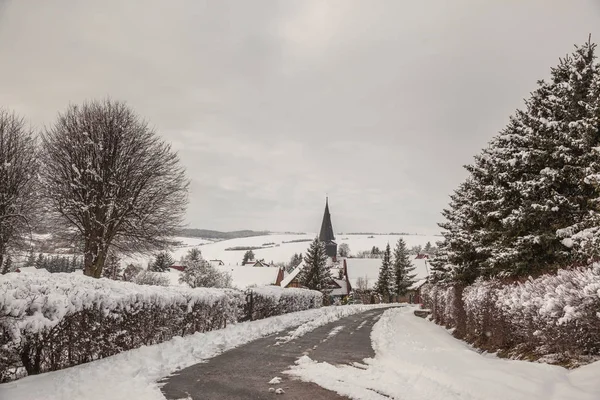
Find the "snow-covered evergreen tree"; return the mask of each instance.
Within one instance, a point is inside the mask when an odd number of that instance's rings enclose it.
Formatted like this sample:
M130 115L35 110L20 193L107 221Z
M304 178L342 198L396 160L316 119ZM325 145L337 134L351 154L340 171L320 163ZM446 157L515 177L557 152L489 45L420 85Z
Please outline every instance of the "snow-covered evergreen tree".
M375 291L382 296L384 300L389 301L391 297L397 292L396 285L396 281L391 259L391 249L389 243L388 243L383 253L382 263L379 271L378 280L375 287Z
M169 253L164 251L157 254L153 263L150 263L149 270L156 272L163 272L168 271L169 267L172 265L174 261Z
M401 237L394 248L392 269L395 280L395 293L401 296L405 295L409 287L416 282L414 279L417 275L413 273L416 267L412 265L405 242ZM432 245L428 243L430 247Z
M183 265L187 262L198 262L203 259L202 255L201 250L195 247L190 249L187 253L182 259Z
M244 253L244 254L242 262L242 265L246 264L246 263L255 259L255 255L253 251L251 250L249 250Z
M289 263L285 266L286 271L289 273L295 269L302 262L303 258L301 253L295 253L291 258Z
M330 267L327 262L328 258L326 254L325 244L318 239L318 236L311 244L304 257L304 267L298 275L298 279L302 285L309 289L317 290L327 294L329 291L329 282L331 278Z
M595 45L588 43L576 48L573 54L561 59L548 82L540 81L537 88L526 101L526 109L517 111L506 128L476 157L474 163L466 167L471 175L457 190L451 200L450 207L444 211L445 222L440 225L444 230L445 241L443 255L434 261L442 275L447 271L453 279L471 283L478 276L496 276L537 274L572 262L581 256L568 247L573 245L580 250L586 246L577 243L578 232L588 232L600 224L594 221L595 200L600 196L594 177L600 170L600 155L596 150L600 145L598 65L594 57Z

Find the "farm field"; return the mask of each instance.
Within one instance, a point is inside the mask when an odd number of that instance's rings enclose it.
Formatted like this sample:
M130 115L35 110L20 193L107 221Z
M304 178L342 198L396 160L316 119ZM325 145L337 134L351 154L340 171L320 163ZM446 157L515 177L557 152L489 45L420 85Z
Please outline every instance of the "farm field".
M256 259L263 259L267 262L288 262L293 254L305 252L316 233L307 234L275 234L260 236L219 241L214 241L197 238L178 237L174 239L181 244L173 249L172 254L174 260L178 260L186 254L188 250L194 247L199 247L204 258L208 260L216 259L221 260L227 265L241 264L245 250L225 250L231 248L265 247L253 250ZM436 241L442 240L441 236L431 235L335 235L338 246L344 243L348 244L352 254L366 250L370 250L374 245L383 250L388 243L393 247L399 238L403 238L409 248L418 245L424 246L428 241L434 246ZM151 255L123 258L124 263L134 262L146 266L151 259Z

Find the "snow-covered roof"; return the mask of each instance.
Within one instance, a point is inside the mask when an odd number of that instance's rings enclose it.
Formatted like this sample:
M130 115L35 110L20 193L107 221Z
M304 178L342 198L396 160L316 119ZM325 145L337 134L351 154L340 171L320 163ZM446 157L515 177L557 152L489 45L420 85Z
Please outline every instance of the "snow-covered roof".
M303 268L304 268L305 264L303 260L295 269L284 278L280 284L281 287L286 287L300 272Z
M365 278L368 282L368 288L370 289L374 288L376 281L377 281L382 260L378 258L348 258L346 261L347 265L348 277L353 288L357 288L357 280L360 278Z
M264 286L276 284L279 268L250 268L246 266L218 265L214 267L219 271L229 273L232 279L232 287L240 289L245 289L251 286ZM181 285L179 282L179 277L182 272L172 268L167 273L172 285Z
M220 271L229 273L232 278L232 282L233 286L240 289L244 289L251 286L263 286L276 284L278 273L279 275L279 268L248 268L248 266L235 266L225 265L215 267Z
M340 287L341 288L336 288L332 290L330 294L334 296L338 295L343 296L348 295L348 290L346 280L342 279L333 279Z
M415 290L418 289L424 284L427 282L427 279L421 279L417 281L407 289L411 290Z
M357 280L362 277L367 279L368 287L369 289L373 289L377 281L382 261L380 258L349 258L345 261L347 262L348 277L353 288L357 288ZM415 269L412 273L416 274L415 280L421 280L427 278L429 265L427 259L420 259L412 258L411 262Z

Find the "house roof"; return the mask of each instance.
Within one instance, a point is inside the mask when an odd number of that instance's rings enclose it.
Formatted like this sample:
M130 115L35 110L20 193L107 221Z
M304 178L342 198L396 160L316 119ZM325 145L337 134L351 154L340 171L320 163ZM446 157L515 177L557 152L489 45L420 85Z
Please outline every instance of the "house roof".
M221 272L226 272L232 277L232 286L242 290L252 286L265 286L277 284L277 279L280 269L278 268L250 268L242 266L230 265L216 265L215 268ZM179 278L181 271L171 268L168 275L172 285L180 285Z
M347 271L351 286L356 289L357 285L357 280L360 278L366 278L368 282L367 288L373 289L377 281L382 260L378 258L349 258L346 259L347 265Z
M260 286L273 285L277 283L277 277L279 273L279 268L250 268L242 266L234 266L224 265L215 267L220 271L229 273L232 278L232 282L233 286L242 289L252 286Z
M367 279L368 283L367 286L369 289L373 289L377 281L382 260L378 258L366 258L362 259L356 258L346 258L347 265L348 277L353 288L357 288L357 280L362 277ZM421 280L427 278L428 274L428 260L423 258L415 258L410 261L415 268L413 272L416 275L415 280Z
M424 284L427 282L427 279L421 279L417 281L407 289L411 290L415 290L418 289Z
M334 288L330 293L331 295L336 296L338 295L343 296L348 295L348 289L347 285L346 280L342 279L335 279L334 277L333 281L340 287L338 288Z
M284 278L280 284L281 287L285 287L291 283L293 279L297 276L304 267L305 265L304 261L303 260L297 267Z

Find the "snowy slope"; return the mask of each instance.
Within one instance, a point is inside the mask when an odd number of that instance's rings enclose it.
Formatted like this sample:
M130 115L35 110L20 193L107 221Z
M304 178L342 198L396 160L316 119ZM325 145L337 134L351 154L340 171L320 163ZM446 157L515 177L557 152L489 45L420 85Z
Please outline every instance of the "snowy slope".
M313 240L317 234L296 235L292 234L274 234L269 235L220 241L215 242L202 239L178 237L174 239L184 244L176 248L173 253L173 259L178 260L191 248L195 246L199 247L205 259L218 259L229 265L241 264L245 250L225 251L226 248L240 247L261 246L268 243L274 243L273 247L253 250L257 259L264 259L268 262L288 262L294 253L305 253L311 242L284 243L296 240ZM352 253L369 250L374 246L384 249L387 243L393 246L399 238L403 238L408 247L419 245L424 246L428 241L433 244L443 238L439 236L415 235L376 235L372 238L367 235L336 235L337 244L347 243ZM146 266L151 257L141 257L134 259L123 260L125 262L136 262Z
M500 359L490 355L481 355L464 343L455 339L444 329L430 322L412 315L413 307L387 310L374 326L371 336L376 354L374 358L365 360L365 365L353 366L335 366L325 363L318 363L305 356L298 360L297 365L285 373L316 384L354 399L385 400L394 399L431 400L598 400L600 396L600 361L571 371L561 367L523 361Z
M124 352L114 356L63 370L24 378L10 383L0 384L0 400L160 400L164 400L156 381L180 369L213 357L225 351L265 336L295 327L294 334L298 337L318 327L339 319L368 309L389 306L384 305L360 305L333 307L326 307L293 313L254 321L235 324L223 329L182 337L176 337L169 341Z

